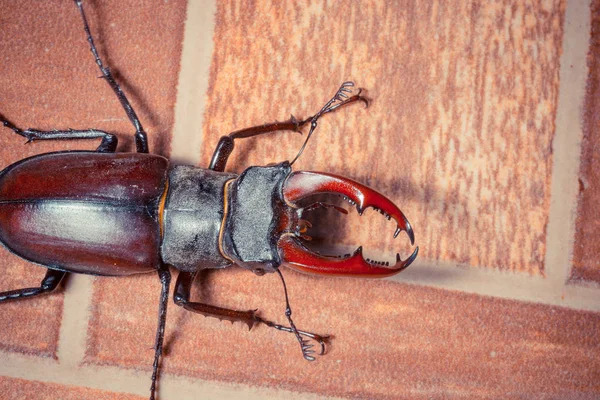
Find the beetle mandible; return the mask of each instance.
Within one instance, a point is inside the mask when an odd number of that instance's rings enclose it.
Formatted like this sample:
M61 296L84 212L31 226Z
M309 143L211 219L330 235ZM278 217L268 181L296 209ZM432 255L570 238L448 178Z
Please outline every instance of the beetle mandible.
M343 195L361 213L368 207L375 208L398 224L394 237L404 230L414 245L414 235L411 225L398 207L383 195L355 181L331 174L301 171L292 172L292 165L303 151L321 116L351 103L368 101L360 93L352 95L353 82L344 82L334 96L314 115L302 120L294 119L242 129L220 138L208 169L189 166L172 166L164 157L149 154L147 137L141 123L123 91L99 56L91 34L81 0L75 0L93 56L104 78L115 93L135 129L136 153L116 153L117 136L98 129L72 130L51 130L21 129L0 114L2 124L27 140L102 139L96 151L67 151L42 154L18 161L0 172L0 242L12 253L48 269L39 287L0 292L0 302L28 298L54 291L67 273L79 273L103 276L123 276L157 271L162 285L150 397L154 399L159 360L162 350L170 281L169 266L179 271L173 297L175 304L196 313L233 322L243 322L250 328L260 323L296 335L305 360L315 360L309 338L320 344L320 354L324 354L327 336L297 329L293 322L285 285L279 267L283 265L304 272L316 274L381 277L393 275L408 267L417 256L418 246L404 262L397 254L395 265L363 259L361 247L346 257L325 256L309 250L301 241L309 223L302 218L303 213L319 208L345 209L319 201L307 202L311 196L326 193ZM203 269L227 268L235 264L259 275L278 272L285 290L287 326L264 319L254 310L238 311L190 301L190 291L196 274ZM236 140L282 130L297 131L309 124L310 129L302 147L293 160L265 166L251 166L238 175L224 171Z

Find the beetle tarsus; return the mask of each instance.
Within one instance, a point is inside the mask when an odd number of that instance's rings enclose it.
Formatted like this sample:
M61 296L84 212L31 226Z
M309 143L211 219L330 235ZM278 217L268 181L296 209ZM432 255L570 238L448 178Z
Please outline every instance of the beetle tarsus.
M29 298L54 291L66 274L66 272L57 270L48 269L45 276L42 280L39 287L27 288L8 291L0 292L0 303L3 302L22 299Z
M358 94L351 97L348 97L347 93L353 92L350 88L354 86L354 82L348 81L342 84L334 96L322 107L320 111L308 119L304 120L303 124L310 121L311 127L309 132L302 146L296 156L289 164L293 165L303 152L310 138L318 125L317 122L320 117L325 114L333 111L342 106L357 101L363 101L368 105L368 100L360 95L361 91L360 88Z
M54 129L46 131L30 128L23 130L19 128L6 119L0 114L0 120L4 126L12 130L17 134L25 138L26 140L25 144L29 144L36 140L66 140L89 139L95 139L100 138L102 139L101 143L96 150L98 152L114 152L117 148L118 138L114 135L101 130L95 129L76 130L71 128L63 130Z
M290 327L274 323L274 322L264 319L256 315L255 320L257 322L262 323L269 327L285 332L294 333L297 331L299 335L304 336L317 342L318 342L321 347L321 351L317 355L322 355L326 353L326 346L330 339L330 335L321 335L297 329L295 331Z

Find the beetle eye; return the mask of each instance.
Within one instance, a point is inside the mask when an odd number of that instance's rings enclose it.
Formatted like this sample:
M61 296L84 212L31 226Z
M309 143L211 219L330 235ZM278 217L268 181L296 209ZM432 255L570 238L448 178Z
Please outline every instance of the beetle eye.
M253 271L257 276L261 276L265 274L265 270L261 268L258 268Z

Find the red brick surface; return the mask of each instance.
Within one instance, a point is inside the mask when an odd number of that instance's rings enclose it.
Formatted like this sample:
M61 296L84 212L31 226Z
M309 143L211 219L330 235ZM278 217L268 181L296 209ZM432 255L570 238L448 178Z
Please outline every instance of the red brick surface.
M0 376L0 397L4 400L21 400L25 399L46 400L106 400L110 399L131 400L136 400L146 398L123 393L117 393L100 390L43 382L4 377Z
M366 399L419 398L592 398L600 396L600 317L597 313L583 312L400 284L386 281L312 278L285 270L296 324L301 328L335 335L329 353L311 364L303 360L294 336L261 326L249 332L245 326L203 317L170 305L164 363L164 371L188 376ZM149 276L132 279L98 279L94 298L95 310L87 361L93 363L141 367L150 373L159 289L158 278ZM244 270L225 271L209 274L207 280L196 282L193 297L210 303L243 309L259 308L263 316L284 322L284 303L281 285L276 276L255 277Z
M575 240L572 279L577 280L590 280L600 283L600 104L599 100L600 92L600 2L595 0L592 4L592 24L590 47L588 58L589 73L584 118L584 135L581 158L579 207Z
M30 354L36 354L47 357L55 357L58 344L58 339L62 313L63 298L62 293L56 293L50 296L40 297L19 302L1 303L0 322L0 350L20 352ZM1 249L2 268L7 272L0 274L0 291L31 287L39 287L41 281L45 274L45 270L34 266L10 254L5 249Z

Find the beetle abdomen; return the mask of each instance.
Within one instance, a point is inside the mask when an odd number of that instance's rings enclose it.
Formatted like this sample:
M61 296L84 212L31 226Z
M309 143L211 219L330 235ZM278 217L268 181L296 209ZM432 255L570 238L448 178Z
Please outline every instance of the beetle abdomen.
M148 154L126 153L61 152L40 155L13 164L0 173L0 240L14 253L26 259L52 268L75 272L102 275L126 275L155 270L160 264L160 232L158 222L158 204L165 189L168 161L162 157Z

